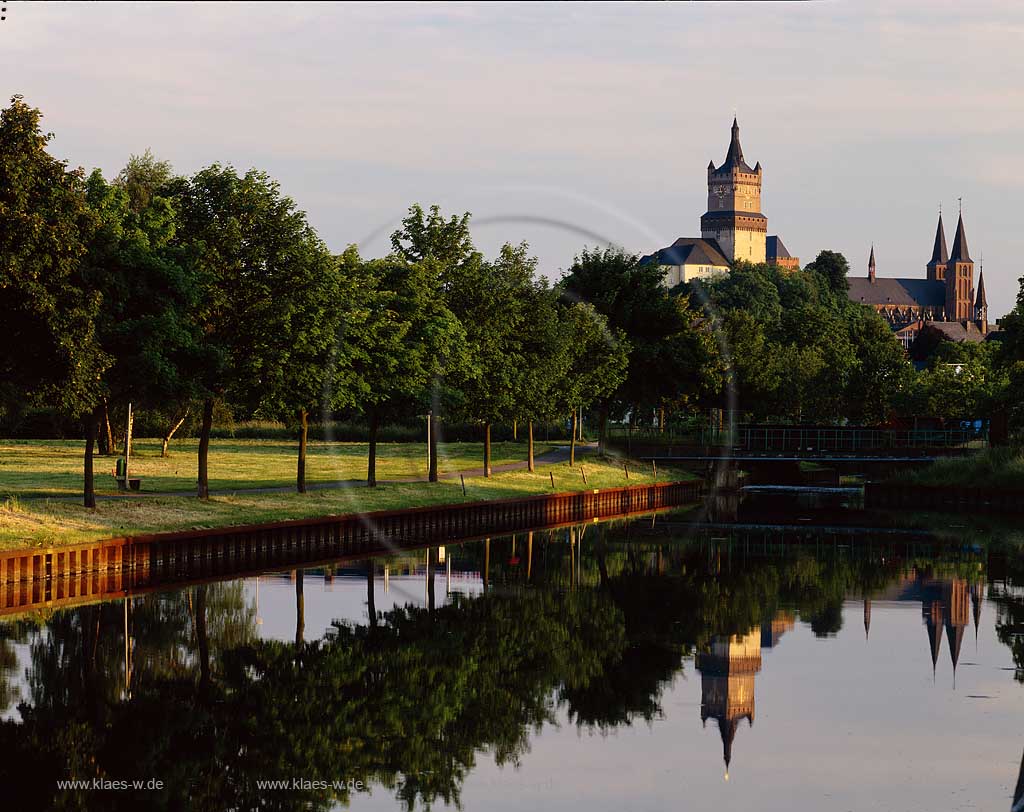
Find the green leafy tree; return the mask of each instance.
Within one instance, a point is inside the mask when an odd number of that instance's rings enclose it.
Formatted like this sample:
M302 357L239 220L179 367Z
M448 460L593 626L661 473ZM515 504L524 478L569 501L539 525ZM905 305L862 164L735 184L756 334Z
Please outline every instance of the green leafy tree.
M103 350L114 360L101 378L101 403L104 410L108 399L132 403L137 408L157 408L166 403L187 401L197 394L191 375L196 362L198 335L191 315L197 304L198 287L189 262L182 252L170 245L175 232L175 214L167 198L153 194L146 197L143 208L135 208L125 188L107 183L98 169L89 176L86 185L88 202L98 216L99 226L88 246L84 273L90 288L101 293L103 304L96 320L97 338Z
M849 265L845 257L840 253L827 250L822 250L817 256L814 261L805 266L805 270L820 275L825 281L830 289L838 294L845 296L848 289L848 283Z
M41 111L28 106L19 95L13 97L10 106L0 112L0 216L4 224L0 232L0 321L4 326L4 341L0 343L0 405L10 410L26 403L48 403L67 414L86 418L86 438L84 502L92 507L92 454L96 427L100 377L110 362L96 338L96 322L102 296L90 288L82 270L87 247L97 227L97 217L88 205L81 171L72 171L45 150L51 137L40 130Z
M615 248L584 249L560 281L559 286L566 300L587 302L605 317L613 333L623 335L630 346L627 375L613 392L597 400L602 447L610 410L629 411L635 421L641 409L654 409L716 391L721 383L717 353L711 333L698 324L696 316L685 300L670 294L663 284L664 272L654 263L641 263L637 257Z
M208 453L215 399L221 398L252 415L266 402L295 409L309 408L317 377L308 373L331 330L313 300L319 288L318 273L331 274L331 259L303 213L267 174L253 169L240 176L233 167L214 164L189 178L176 179L168 185L179 220L174 244L190 254L198 282L199 304L194 313L201 335L200 352L193 374L204 395L198 458L198 495L208 499Z
M362 260L352 246L342 257L349 294L339 305L346 345L350 348L353 374L358 383L359 401L369 420L369 441L367 483L370 487L377 485L376 468L377 434L382 418L404 414L430 402L433 388L440 386L453 367L457 368L464 362L465 342L462 326L448 308L440 289L440 263L431 257L411 262L398 255L367 261Z

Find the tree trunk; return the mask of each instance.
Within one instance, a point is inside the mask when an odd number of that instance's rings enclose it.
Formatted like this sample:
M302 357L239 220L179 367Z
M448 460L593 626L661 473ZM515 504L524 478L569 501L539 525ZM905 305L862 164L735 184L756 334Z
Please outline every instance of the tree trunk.
M532 473L535 472L534 445L533 420L529 420L528 423L528 471Z
M86 419L86 441L84 459L84 466L83 503L86 508L96 508L94 470L94 446L98 429L101 407L97 405L88 415Z
M437 441L437 419L435 414L432 410L428 415L429 427L428 450L428 482L438 482L438 464Z
M301 648L304 642L304 569L297 569L295 573L296 615L296 623L295 642L297 648Z
M373 407L370 413L369 438L367 487L376 487L377 483L376 474L376 451L379 422L379 412L377 408Z
M377 615L375 607L374 578L374 564L372 559L367 561L367 610L370 629L374 629L377 625Z
M431 547L427 550L426 573L427 598L428 610L432 615L435 608L434 560L435 549Z
M602 403L599 408L599 451L602 455L606 453L608 412L608 407L606 403Z
M570 467L574 467L575 461L576 435L577 429L577 411L574 409L571 416L571 427L570 452L569 463Z
M518 420L513 420L513 441L517 441L518 437L517 432L518 424Z
M299 445L297 469L297 493L306 493L306 465L307 449L308 427L308 414L305 408L299 410L300 425L299 438Z
M107 456L116 453L116 443L109 417L108 402L105 397L101 399L101 407L102 412L101 423L102 432L99 437L99 449L101 454Z
M490 477L492 473L491 460L491 424L486 422L485 427L484 454L484 477Z
M659 433L665 433L665 407L662 405L659 410Z
M169 455L169 450L168 452L169 443L175 433L183 424L187 417L190 409L186 407L180 419L171 426L162 439L162 444L161 457L166 459Z
M195 609L195 624L196 638L200 671L200 683L199 688L200 696L204 698L208 697L211 681L210 650L207 623L207 585L196 586Z
M204 401L202 422L198 452L198 497L203 500L209 500L208 465L208 456L214 404L213 398L208 398Z

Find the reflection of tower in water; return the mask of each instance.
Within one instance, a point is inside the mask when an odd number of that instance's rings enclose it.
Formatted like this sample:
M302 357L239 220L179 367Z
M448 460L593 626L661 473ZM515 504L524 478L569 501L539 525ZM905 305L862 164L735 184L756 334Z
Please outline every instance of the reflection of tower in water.
M733 741L740 722L745 718L752 726L755 712L754 697L754 678L761 668L761 636L758 628L743 636L715 637L712 642L710 652L698 656L697 663L702 679L701 720L705 725L708 718L714 718L718 725L722 740L727 781Z
M751 727L755 716L754 683L756 674L761 670L763 648L772 648L785 632L794 628L794 617L787 613L779 613L774 619L741 635L713 637L709 651L698 655L696 664L701 676L702 695L701 700L701 718L704 725L710 717L716 720L722 740L726 780L728 780L734 738L742 720L746 719Z

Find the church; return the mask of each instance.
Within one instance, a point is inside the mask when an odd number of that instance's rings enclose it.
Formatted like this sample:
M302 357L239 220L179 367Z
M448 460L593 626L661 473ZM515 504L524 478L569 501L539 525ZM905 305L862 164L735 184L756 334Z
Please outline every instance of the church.
M925 278L895 278L877 277L873 245L869 256L867 277L849 277L849 299L870 306L884 317L907 349L921 333L928 331L935 333L937 338L959 342L967 341L978 342L985 340L991 331L988 319L988 309L983 273L979 268L977 289L974 284L974 262L969 253L962 211L959 215L952 250L948 252L942 216L940 211L931 258L927 263Z
M799 268L799 258L790 256L780 237L767 235L767 218L761 211L762 168L760 162L751 167L745 160L740 142L738 121L734 118L728 150L724 161L717 169L712 160L707 167L707 210L700 220L701 237L681 237L669 246L643 258L641 262L657 262L665 271L665 284L671 287L692 280L727 272L732 262L771 263L789 269Z

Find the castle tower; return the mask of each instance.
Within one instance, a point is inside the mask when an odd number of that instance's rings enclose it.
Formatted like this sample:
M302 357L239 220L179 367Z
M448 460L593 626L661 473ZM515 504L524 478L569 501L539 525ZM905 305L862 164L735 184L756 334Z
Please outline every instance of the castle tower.
M932 256L926 266L927 272L927 279L933 281L943 281L945 277L946 265L948 261L948 255L941 212L941 208L940 211Z
M970 257L961 212L952 249L945 270L946 293L945 300L945 316L947 321L966 321L974 319L973 278L973 261Z
M983 272L983 265L979 272L979 279L978 283L977 296L974 307L974 315L978 328L984 335L989 332L987 299L985 291Z
M754 263L764 263L766 259L767 218L761 213L762 168L759 162L753 169L745 162L739 138L739 125L734 117L729 148L723 165L716 169L712 161L708 167L708 209L701 219L701 235L703 239L716 241L725 257L731 262L742 260Z

